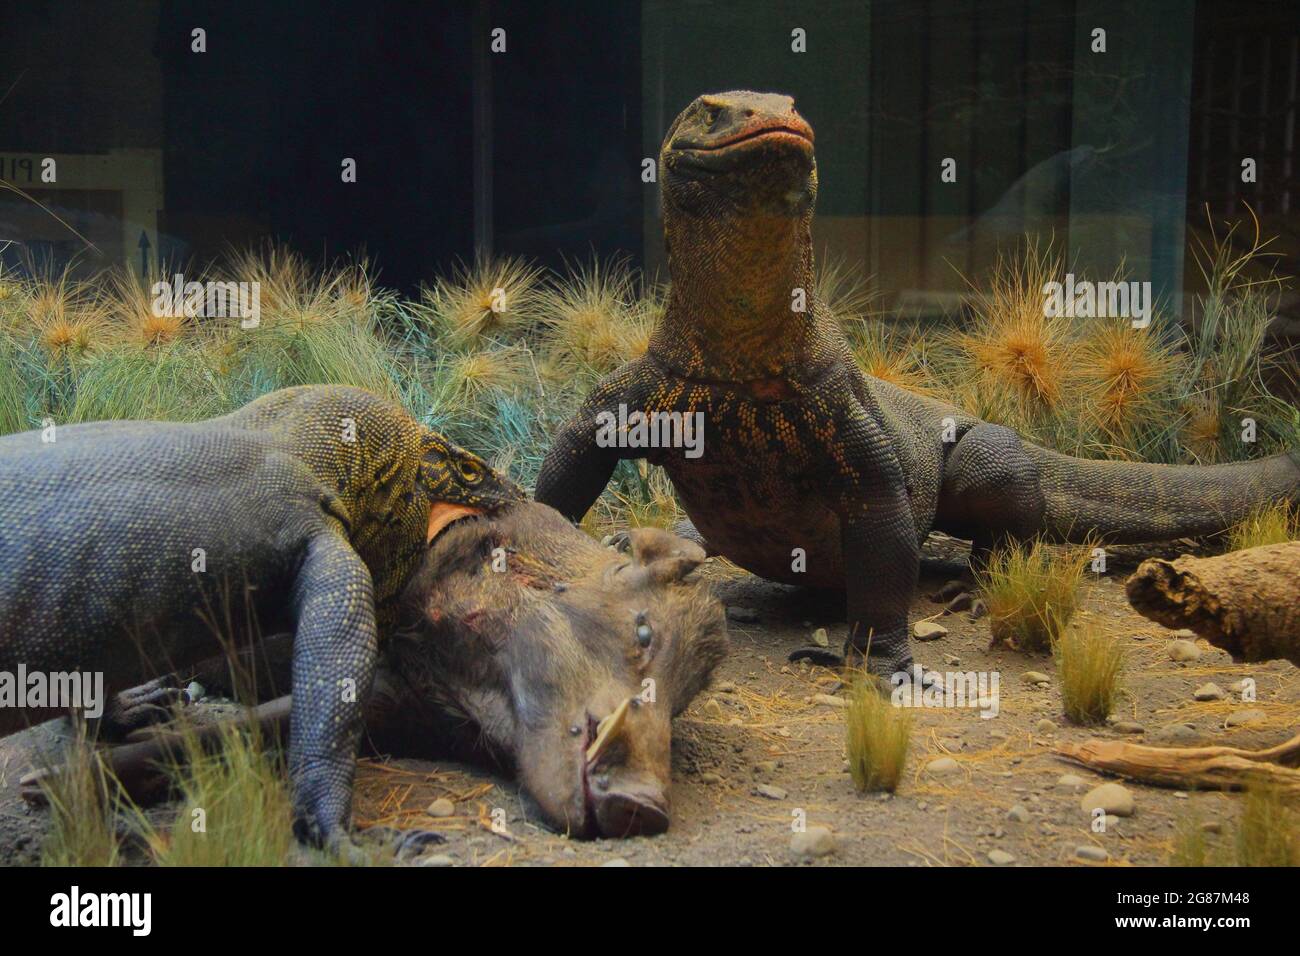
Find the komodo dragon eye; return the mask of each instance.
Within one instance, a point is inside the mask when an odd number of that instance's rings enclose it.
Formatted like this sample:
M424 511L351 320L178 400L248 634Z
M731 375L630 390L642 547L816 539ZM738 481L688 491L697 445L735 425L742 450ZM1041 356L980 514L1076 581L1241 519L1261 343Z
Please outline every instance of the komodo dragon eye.
M485 470L483 466L475 461L467 459L458 460L456 467L462 480L469 484L477 484L484 478Z

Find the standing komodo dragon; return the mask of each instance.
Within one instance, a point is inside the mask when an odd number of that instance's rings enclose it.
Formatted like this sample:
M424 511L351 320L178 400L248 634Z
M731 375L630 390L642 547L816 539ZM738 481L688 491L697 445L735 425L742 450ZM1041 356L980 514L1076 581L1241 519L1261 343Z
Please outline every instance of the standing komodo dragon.
M1094 533L1114 542L1150 541L1219 531L1265 500L1300 497L1300 466L1293 454L1243 464L1191 467L1079 460L1025 443L1011 430L862 374L827 307L815 298L811 225L817 183L812 130L787 96L742 91L700 96L679 115L665 137L659 163L672 290L645 355L601 380L573 419L560 429L540 473L535 497L577 520L600 494L620 457L642 457L666 469L689 516L712 549L760 576L788 583L845 589L849 620L844 659L856 664L870 647L869 670L882 676L911 670L907 614L918 576L920 543L933 528L971 540L976 564L1003 541L1041 533L1051 539L1077 542ZM704 413L703 453L689 458L682 449L612 447L603 425L624 404L626 413Z
M421 426L397 406L359 388L309 385L271 393L227 416L197 423L100 422L0 437L0 672L101 672L109 694L279 630L294 633L292 678L294 688L289 760L298 838L337 847L347 843L356 752L382 628L396 619L403 584L419 564L427 539L450 511L492 511L524 494L475 456ZM0 708L0 735L61 712Z

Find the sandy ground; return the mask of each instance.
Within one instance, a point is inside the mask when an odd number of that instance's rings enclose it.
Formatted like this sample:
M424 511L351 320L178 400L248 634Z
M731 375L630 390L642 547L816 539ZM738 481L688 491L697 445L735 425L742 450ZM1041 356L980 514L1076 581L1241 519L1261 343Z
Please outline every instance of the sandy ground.
M1229 826L1242 798L1222 793L1183 793L1129 783L1137 811L1098 834L1079 804L1082 792L1104 780L1050 753L1055 742L1122 736L1114 730L1074 728L1063 719L1052 660L989 647L989 623L961 613L947 616L925 597L953 574L931 564L924 574L913 618L935 617L950 633L916 648L919 662L941 671L998 671L1000 679L999 715L985 720L976 709L919 708L904 780L895 795L858 794L844 765L843 710L813 698L837 690L837 676L822 668L787 664L785 655L821 626L836 636L843 624L817 596L718 568L708 571L720 599L754 621L731 622L732 653L719 669L714 683L675 724L672 827L665 835L623 840L573 841L549 831L513 782L465 765L405 760L364 762L358 781L358 820L390 819L442 831L448 839L411 862L417 865L991 865L989 851L1010 853L1013 865L1160 865L1167 862L1176 826L1191 816ZM1083 584L1081 617L1098 623L1122 640L1128 655L1126 688L1117 718L1141 724L1145 732L1126 738L1155 743L1211 742L1259 748L1286 740L1300 724L1300 670L1289 664L1234 665L1227 655L1201 642L1199 661L1175 664L1166 650L1172 633L1136 615L1123 599L1122 579L1133 566L1112 560L1112 575ZM23 863L36 859L46 814L23 805L16 784L34 746L54 739L55 724L0 741L0 862ZM797 818L834 831L835 850L815 861L797 859L791 851L792 824ZM1211 680L1225 690L1247 676L1256 681L1257 701L1196 702L1192 692ZM455 801L455 815L436 820L419 811L442 796ZM1247 709L1263 711L1263 718L1241 727L1225 727L1228 715ZM1075 854L1080 846L1101 847L1109 855L1106 864L1082 862ZM958 767L944 776L926 771L926 762L948 754ZM1049 674L1046 688L1023 682L1026 670ZM494 812L506 821L506 836L487 828ZM1058 783L1066 773L1083 778L1083 788Z

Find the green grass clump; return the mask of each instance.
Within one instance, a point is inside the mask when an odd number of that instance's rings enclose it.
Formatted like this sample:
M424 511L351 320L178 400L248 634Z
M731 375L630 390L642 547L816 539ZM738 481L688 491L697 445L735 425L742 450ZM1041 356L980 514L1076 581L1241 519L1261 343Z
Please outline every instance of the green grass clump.
M78 367L59 407L50 410L58 424L106 420L136 419L193 421L226 413L238 405L230 396L231 382L217 373L212 354L201 341L182 338L162 345L146 347L123 344L96 354Z
M1236 551L1265 545L1278 544L1300 539L1300 509L1288 502L1283 501L1263 505L1253 510L1240 522L1228 530L1228 551Z
M184 730L183 761L170 769L180 796L180 808L170 829L151 833L147 838L159 866L284 866L293 847L292 806L288 780L281 762L258 735L229 726L222 731L220 748L207 752L192 729Z
M49 774L41 780L40 785L50 811L50 829L42 844L41 861L44 866L114 866L120 862L121 852L116 831L116 822L119 799L117 788L83 729L65 747L64 763L60 772Z
M1063 702L1065 716L1074 723L1082 725L1103 724L1113 708L1121 688L1121 679L1124 667L1124 652L1118 641L1094 627L1064 628L1052 644Z
M873 680L865 677L854 682L848 692L848 701L845 710L846 732L846 748L850 771L855 786L860 792L896 790L905 766L912 727L913 715L908 709L895 706L889 698L881 693Z
M994 640L1024 651L1034 652L1048 650L1052 641L1068 624L1078 607L1078 590L1087 558L1087 550L1077 549L1057 552L1039 539L1028 543L1018 543L993 553L984 569L977 573L977 580L989 612L991 630Z

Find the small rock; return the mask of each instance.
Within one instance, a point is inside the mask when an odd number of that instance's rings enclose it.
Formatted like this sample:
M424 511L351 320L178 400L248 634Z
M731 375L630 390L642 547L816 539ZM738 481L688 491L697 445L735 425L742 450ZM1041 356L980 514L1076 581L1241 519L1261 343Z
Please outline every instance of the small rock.
M947 629L941 625L931 621L919 621L913 627L913 634L916 640L924 642L936 640L945 636L949 633Z
M1148 742L1155 744L1182 746L1187 746L1199 743L1202 739L1202 734L1193 726L1184 723L1182 724L1175 724L1160 728L1148 736Z
M788 797L788 793L785 789L775 785L761 784L754 789L754 793L765 798L778 801L784 800Z
M778 766L777 761L759 761L754 766L754 773L771 774L777 772Z
M1075 856L1080 859L1095 862L1105 862L1109 857L1108 852L1102 848L1090 845L1084 845L1076 847Z
M813 702L825 706L837 708L843 708L847 707L847 701L843 698L838 696L826 694L817 694L812 697Z
M960 765L951 757L944 756L930 761L925 767L926 772L932 775L941 776L953 773L960 769Z
M1029 821L1030 817L1029 811L1023 805L1017 804L1010 809L1007 814L1007 819L1013 822L1020 823L1024 823Z
M1175 631L1175 637L1180 639L1193 640L1197 639L1194 631L1188 628L1183 628Z
M812 632L811 639L816 646L823 647L829 647L829 638L827 629L823 627L819 627Z
M790 848L792 855L799 859L810 859L822 857L833 853L836 848L836 842L833 833L827 828L823 826L809 826L802 832L796 832L791 835Z
M431 867L438 868L454 866L456 861L453 857L445 854L435 854L417 858L416 865L422 867Z
M1217 684L1211 682L1202 685L1195 690L1193 696L1196 701L1212 701L1225 699L1227 695Z
M723 779L721 775L711 770L700 775L700 781L707 785L717 785L722 783Z
M1132 793L1120 784L1108 782L1091 789L1081 800L1080 805L1084 813L1091 814L1100 807L1108 815L1127 817L1134 813L1135 805Z
M755 609L741 606L729 606L726 610L726 615L729 620L739 623L753 623L759 621L759 614Z
M202 699L206 694L206 689L199 682L193 681L186 686L184 693L187 699L191 704Z
M1253 680L1249 679L1244 679L1233 683L1228 688L1231 693L1238 695L1244 694L1247 689L1254 686Z
M961 659L955 655L949 654L944 654L943 659L946 666L959 666L961 663Z
M455 813L455 805L453 801L447 798L443 797L435 800L427 807L426 811L430 816L438 818L452 817Z
M999 866L1006 866L1015 863L1015 858L1012 854L1000 849L993 849L987 854L987 858L992 865Z
M1045 673L1034 671L1026 671L1021 676L1022 682L1032 685L1036 685L1044 683L1050 683L1050 677Z
M1112 729L1116 732L1122 734L1131 734L1136 735L1145 733L1145 728L1142 724L1132 721L1117 721L1112 725Z
M1087 786L1087 781L1083 778L1074 774L1064 774L1056 781L1056 788L1077 792Z
M1225 727L1235 727L1243 725L1266 718L1267 714L1263 711L1258 709L1247 709L1235 711L1228 715L1225 721Z
M725 716L721 705L717 698L709 698L706 702L703 709L707 715L720 718Z
M1222 833L1222 824L1218 821L1207 821L1200 824L1201 830L1207 833L1218 834Z
M1199 648L1193 641L1182 639L1169 641L1166 649L1170 659L1176 662L1189 662L1198 660L1201 652Z
M724 681L719 683L716 688L717 692L725 694L734 694L738 692L738 687L734 682L728 681Z
M1050 719L1044 718L1036 721L1035 728L1038 733L1045 734L1050 734L1054 733L1058 730L1058 726Z
M602 867L629 867L632 865L624 858L620 857L616 857L601 864Z

